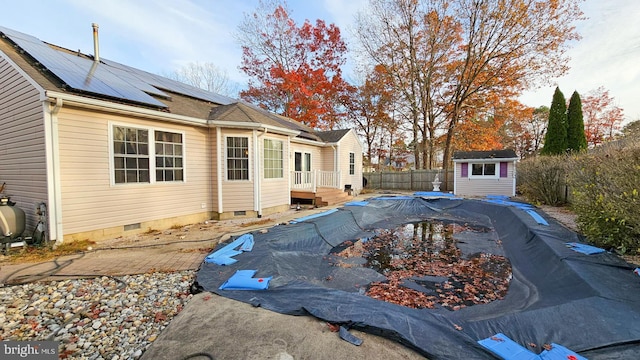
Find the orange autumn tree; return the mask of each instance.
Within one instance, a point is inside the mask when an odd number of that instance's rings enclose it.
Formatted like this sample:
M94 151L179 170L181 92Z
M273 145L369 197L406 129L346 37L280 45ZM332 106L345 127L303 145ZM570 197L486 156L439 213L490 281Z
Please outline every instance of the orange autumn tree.
M580 39L572 23L583 17L578 5L581 0L456 0L448 10L456 12L464 33L460 43L461 55L450 64L452 74L449 87L446 91L447 117L447 134L444 149L444 170L449 168L456 128L462 119L467 107L487 95L498 95L504 98L513 98L529 86L563 74L567 69L567 59L564 52L568 41Z
M602 86L587 93L582 100L582 107L586 139L589 147L594 147L604 142L613 140L617 132L621 129L621 125L624 118L623 110L619 107L615 105L614 98L609 95L609 91Z
M428 146L433 151L432 132L438 137L445 132L443 170L449 169L458 125L470 118L468 114L475 107L485 108L494 103L493 97L515 99L522 91L536 85L543 84L567 71L565 52L568 42L579 38L573 25L574 21L582 18L578 0L369 0L368 10L357 17L357 34L360 44L371 63L383 66L396 83L397 97L406 118L415 146L416 168L431 166ZM422 165L418 159L422 156Z
M350 88L342 77L341 67L345 62L346 45L341 37L339 28L333 24L327 25L323 20L317 20L314 26L307 20L299 27L290 16L290 11L277 1L262 1L254 14L246 14L243 22L239 25L236 37L243 50L241 70L250 77L248 88L240 93L241 99L257 104L266 109L302 122L314 128L332 129L342 117L340 96Z
M484 101L464 109L463 118L456 128L456 132L453 138L453 147L458 150L467 151L478 150L478 151L509 148L514 149L519 154L522 147L527 147L533 134L529 134L528 123L533 115L533 108L528 107L513 99L501 99L497 97L487 96Z

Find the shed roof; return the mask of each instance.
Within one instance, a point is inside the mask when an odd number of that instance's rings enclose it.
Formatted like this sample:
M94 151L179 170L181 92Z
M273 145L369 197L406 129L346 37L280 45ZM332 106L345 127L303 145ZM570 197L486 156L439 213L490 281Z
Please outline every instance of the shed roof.
M503 150L476 151L458 151L454 152L453 156L453 160L459 160L463 159L468 160L494 159L518 159L517 155L514 150L510 149Z

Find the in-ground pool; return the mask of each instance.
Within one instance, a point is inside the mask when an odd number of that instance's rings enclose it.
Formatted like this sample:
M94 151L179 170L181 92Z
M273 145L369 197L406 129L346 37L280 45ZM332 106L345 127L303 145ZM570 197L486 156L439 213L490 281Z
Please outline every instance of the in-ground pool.
M266 232L255 231L236 241L234 250L215 249L221 256L214 262L205 261L199 269L194 287L285 314L314 316L325 321L391 338L415 349L431 359L492 359L497 357L477 342L501 333L533 353L539 353L546 344L559 344L591 359L640 358L640 278L633 273L633 267L608 252L589 255L575 251L567 244L583 242L579 236L527 205L500 198L473 200L417 193L413 196L378 197L272 227ZM247 285L253 281L257 287L248 290L220 290L239 270L252 270L244 273Z

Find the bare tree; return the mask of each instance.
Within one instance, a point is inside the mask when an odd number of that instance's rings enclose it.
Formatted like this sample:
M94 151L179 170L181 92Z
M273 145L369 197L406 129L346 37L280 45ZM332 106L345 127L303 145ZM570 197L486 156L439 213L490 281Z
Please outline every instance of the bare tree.
M238 86L229 79L228 73L212 63L208 62L203 63L195 62L191 62L172 72L164 76L174 80L215 93L233 98L237 98L238 92Z

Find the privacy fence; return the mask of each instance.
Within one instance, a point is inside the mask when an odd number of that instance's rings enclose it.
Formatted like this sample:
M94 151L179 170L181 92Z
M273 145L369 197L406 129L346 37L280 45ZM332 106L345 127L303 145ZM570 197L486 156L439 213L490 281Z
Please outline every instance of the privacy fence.
M393 171L365 172L363 175L367 182L366 188L371 189L394 190L419 191L433 191L433 182L437 174L441 182L440 186L440 190L444 192L453 191L454 177L453 170L450 169L447 183L445 184L445 178L443 170L412 170L408 171Z

